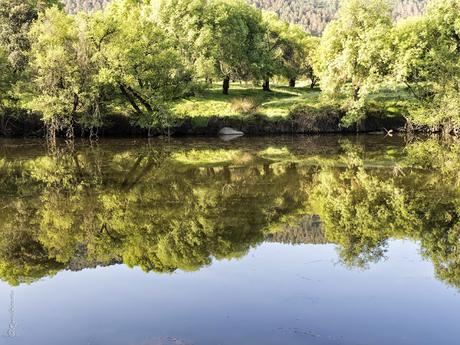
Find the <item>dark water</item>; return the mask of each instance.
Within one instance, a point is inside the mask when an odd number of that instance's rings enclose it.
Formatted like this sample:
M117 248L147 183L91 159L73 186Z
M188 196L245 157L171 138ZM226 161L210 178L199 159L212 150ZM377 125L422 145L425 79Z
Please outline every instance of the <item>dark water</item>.
M126 140L105 140L92 147L82 143L49 149L40 141L0 141L0 344L29 345L140 345L399 344L458 344L460 313L460 142L375 136L334 137L242 139L230 142L208 139L160 141Z

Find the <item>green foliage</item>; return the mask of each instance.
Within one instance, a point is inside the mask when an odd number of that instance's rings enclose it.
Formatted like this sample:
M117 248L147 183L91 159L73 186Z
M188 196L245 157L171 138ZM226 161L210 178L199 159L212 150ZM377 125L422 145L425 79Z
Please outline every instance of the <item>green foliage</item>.
M433 261L438 278L458 288L460 287L460 259L458 250L460 214L460 196L456 187L460 181L458 171L460 160L458 143L444 143L434 140L429 140L422 142L416 142L406 147L403 156L393 170L367 167L358 148L348 145L344 146L346 153L342 158L345 164L344 169L326 168L317 175L313 183L313 191L310 202L323 221L326 238L341 245L340 253L344 262L350 265L362 267L383 257L387 240L391 238L407 238L421 241L422 254Z
M292 170L272 172L270 166L259 162L250 169L235 169L228 166L229 162L246 165L253 162L251 154L237 150L186 150L176 147L172 155L166 145L159 145L154 149L150 147L118 152L106 152L96 148L78 152L60 151L51 156L39 156L21 163L17 170L4 163L0 167L1 183L6 182L16 189L18 201L9 202L0 216L2 239L0 243L0 275L11 283L29 283L43 275L53 274L56 268L73 266L77 262L84 266L106 265L121 261L130 266L137 266L147 271L170 272L178 269L195 270L210 263L212 259L240 257L263 239L263 229L269 224L273 224L297 205L296 201L282 196L286 192L299 189L291 183ZM20 170L21 179L11 179ZM9 231L23 229L11 237ZM21 250L30 252L22 257ZM19 201L27 198L25 204ZM2 191L7 190L3 184ZM9 196L1 194L1 198Z
M32 41L31 52L31 62L33 74L33 97L29 105L31 109L43 114L43 119L54 137L57 130L66 130L72 132L77 113L85 113L97 108L98 94L94 86L95 68L92 58L92 48L89 40L84 31L85 27L82 17L70 17L55 7L47 10L31 28L30 36Z
M101 86L114 90L118 90L130 105L134 111L133 121L144 128L150 128L156 125L167 125L168 112L166 102L174 98L179 98L187 88L191 78L188 70L184 65L179 53L175 47L176 42L167 35L152 18L153 14L150 7L126 0L114 2L103 12L98 12L88 17L89 35L94 45L95 53L94 59L98 67L97 81Z
M386 0L349 0L343 2L338 14L338 19L331 22L328 26L321 41L319 52L321 59L320 65L321 87L328 97L336 97L341 94L347 95L347 106L348 116L343 119L345 125L349 125L358 121L364 117L365 98L371 91L375 91L379 83L386 73L389 62L390 43L389 36L391 25L391 8Z
M213 69L209 48L209 41L212 39L209 25L207 25L209 13L207 0L161 0L163 1L153 2L152 5L157 12L158 20L159 24L165 31L168 36L173 37L180 51L180 55L184 57L187 65L195 69L195 73L200 77L212 77Z
M14 79L12 67L8 60L7 54L4 48L0 45L0 116L8 105L8 101L12 96L10 93Z
M302 26L304 29L317 35L321 34L328 23L334 18L339 6L340 0L286 0L282 1L276 0L248 0L249 3L263 10L273 12L280 16L285 21ZM394 0L393 18L396 20L416 15L423 13L426 5L427 0ZM79 11L88 11L101 9L108 4L111 0L63 0L66 10L71 13L75 13Z
M343 260L348 264L362 266L380 259L384 254L385 240L397 231L406 232L417 226L417 219L407 204L407 197L403 190L397 188L393 179L382 179L368 173L364 168L363 163L357 153L352 151L344 159L347 169L339 172L327 170L319 174L313 190L313 197L315 208L322 218L327 238L336 243L340 243L343 248L341 255Z
M210 46L210 57L215 67L215 75L230 80L250 80L258 77L263 73L264 63L263 47L265 30L262 24L262 17L261 13L241 0L234 1L220 0L215 0L210 3L209 15L210 15L210 28L212 35Z
M422 125L427 126L435 130L442 129L445 133L458 132L460 128L460 122L458 81L460 74L460 62L458 54L460 50L460 20L456 14L460 9L460 2L453 0L434 0L429 3L426 16L401 23L394 30L396 51L395 58L395 72L396 80L405 83L413 93L418 102L410 110L408 118L414 125Z
M388 117L405 116L410 127L460 134L459 73L459 20L455 14L460 9L458 0L430 0L426 15L393 24L392 19L400 7L392 8L386 0L347 0L342 2L336 19L330 22L322 38L314 37L300 27L283 21L275 14L262 11L242 0L166 0L150 1L116 0L96 11L69 16L53 1L33 1L1 0L3 5L0 11L0 66L3 72L0 78L0 106L10 119L29 110L44 121L51 138L65 134L73 137L74 127L94 134L94 129L110 123L110 115L127 117L130 125L147 129L149 134L167 130L185 115L189 116L262 114L273 117L289 115L293 107L308 106L317 101L319 95L294 86L308 84L313 90L319 81L325 105L333 103L347 114L340 118L344 127L355 125L358 131L365 117L377 110ZM231 86L235 97L218 98L212 85L215 79L223 80L223 94L228 95ZM256 86L261 83L264 91L275 91L273 95L262 95L254 90L246 93L247 86L234 87L237 83ZM269 86L272 81L279 83L288 81L293 91ZM397 95L391 99L380 97L392 85ZM336 123L337 113L324 119L325 127ZM1 131L7 133L8 122L2 115ZM259 8L271 4L258 2ZM311 2L319 6L323 2ZM88 5L85 10L95 9Z

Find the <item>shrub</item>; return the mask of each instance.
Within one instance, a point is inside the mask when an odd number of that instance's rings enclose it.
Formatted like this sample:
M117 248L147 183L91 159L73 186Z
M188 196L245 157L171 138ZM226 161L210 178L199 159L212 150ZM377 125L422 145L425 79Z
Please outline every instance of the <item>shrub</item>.
M237 99L233 100L231 104L232 110L238 113L245 115L254 115L258 114L260 109L261 103L257 100L253 98L240 98L242 99Z
M334 106L324 106L317 108L305 105L295 107L291 110L290 117L297 129L299 131L307 133L334 132L340 128L340 122L344 112Z

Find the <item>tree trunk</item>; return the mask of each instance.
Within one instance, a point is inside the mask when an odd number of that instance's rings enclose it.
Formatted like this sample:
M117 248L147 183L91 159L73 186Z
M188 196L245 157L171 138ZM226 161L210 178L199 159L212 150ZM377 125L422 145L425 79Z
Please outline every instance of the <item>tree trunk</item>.
M146 109L150 114L153 110L152 106L150 105L148 101L143 98L137 91L128 86L125 86L131 93L135 98L139 100L139 101Z
M293 88L296 86L296 80L295 78L291 78L290 80L289 78L289 86Z
M315 78L311 78L310 89L314 89L317 83L317 79Z
M124 96L135 110L138 114L140 114L142 113L140 108L139 107L136 103L134 99L129 93L128 91L123 84L120 84L119 87L121 91Z
M270 88L270 82L268 78L266 79L265 79L262 86L263 90L264 91L268 92L271 91Z
M360 87L361 86L357 85L354 87L353 94L353 100L355 101L359 101L360 97Z
M227 76L224 78L223 85L223 93L224 95L228 95L229 93L230 82L230 78L231 77Z

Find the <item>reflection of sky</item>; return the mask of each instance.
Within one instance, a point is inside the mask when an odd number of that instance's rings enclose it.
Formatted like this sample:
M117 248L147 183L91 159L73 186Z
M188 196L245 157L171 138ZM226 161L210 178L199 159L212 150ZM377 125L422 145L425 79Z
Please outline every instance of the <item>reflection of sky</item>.
M16 301L17 338L11 339L0 337L0 344L29 345L178 345L192 344L200 345L343 344L431 344L458 344L460 313L460 294L435 279L431 263L420 258L417 245L409 242L396 241L391 244L387 261L374 265L368 271L348 270L337 263L337 255L333 246L307 245L293 247L279 244L264 244L240 260L216 262L211 266L194 273L146 274L139 270L120 266L75 272L61 272L55 277L31 285L14 288ZM5 335L9 324L10 286L0 282L0 331Z

